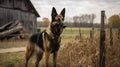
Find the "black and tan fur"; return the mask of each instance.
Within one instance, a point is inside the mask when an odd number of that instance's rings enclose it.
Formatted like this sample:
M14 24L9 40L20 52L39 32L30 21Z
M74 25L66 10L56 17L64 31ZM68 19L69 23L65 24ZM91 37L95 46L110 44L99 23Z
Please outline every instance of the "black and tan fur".
M64 21L65 13L65 8L63 9L59 15L57 13L55 8L53 6L52 10L52 14L51 12L52 19L50 23L49 21L49 25L47 29L40 33L39 33L32 35L29 41L29 43L26 48L26 58L25 67L29 66L28 65L28 62L31 57L35 51L36 55L36 59L35 66L38 67L39 63L39 61L42 59L43 55L44 52L45 56L45 67L48 67L48 60L51 52L53 55L53 59L54 67L56 67L57 55L57 53L59 49L61 40L61 36L60 36L63 30L66 26L64 26L63 21Z

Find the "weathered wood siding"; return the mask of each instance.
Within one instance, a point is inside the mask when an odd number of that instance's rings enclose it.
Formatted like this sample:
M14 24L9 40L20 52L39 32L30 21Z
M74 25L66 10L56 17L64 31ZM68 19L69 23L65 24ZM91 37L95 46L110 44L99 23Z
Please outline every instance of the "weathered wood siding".
M19 9L27 11L30 9L26 8L30 5L27 5L27 1L25 0L1 0L0 6L3 7L10 8Z
M36 22L37 18L35 14L34 14L30 8L28 8L29 6L26 2L25 0L4 0L0 1L0 26L2 26L7 23L13 20L18 20L22 21L23 26L25 27L28 33L32 33L36 32L37 22L37 20Z

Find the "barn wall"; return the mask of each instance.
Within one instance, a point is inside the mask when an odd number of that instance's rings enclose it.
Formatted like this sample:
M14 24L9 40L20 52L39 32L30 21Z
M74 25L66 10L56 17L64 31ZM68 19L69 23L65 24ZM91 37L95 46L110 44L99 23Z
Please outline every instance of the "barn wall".
M36 23L37 25L36 18L37 18L34 13L26 12L18 10L8 9L4 8L0 8L0 26L2 26L9 22L14 20L18 20L22 21L23 26L25 27L28 33L31 33L36 32Z
M36 32L37 23L37 19L35 18L37 18L35 14L34 12L33 14L33 10L30 5L27 1L28 0L0 0L0 26L2 26L10 22L10 21L17 20L18 20L18 19L22 21L23 26L27 29L28 33L31 33Z
M14 9L12 8L17 9L27 11L29 11L29 8L26 7L28 7L27 2L26 0L2 0L0 4L1 7L10 8Z
M1 0L0 2L0 6L9 8L13 8L13 0Z
M36 32L36 25L37 21L36 20L37 16L36 18L35 14L27 12L22 12L22 20L24 27L25 25L27 29L30 30L30 33Z

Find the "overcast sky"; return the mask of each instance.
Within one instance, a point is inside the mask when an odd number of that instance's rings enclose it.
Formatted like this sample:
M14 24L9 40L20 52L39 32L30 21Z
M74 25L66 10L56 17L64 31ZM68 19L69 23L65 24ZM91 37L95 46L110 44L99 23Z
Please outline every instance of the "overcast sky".
M100 14L101 10L105 10L106 12L107 17L109 17L114 14L119 14L120 12L120 0L31 0L36 9L40 15L41 16L40 19L37 20L40 20L44 17L46 17L50 19L51 19L51 11L53 6L55 7L58 13L60 13L60 11L64 8L66 8L66 17L72 17L78 15L76 16L80 16L82 14L87 14L85 13L89 14L93 13L97 15L96 16L95 22L100 22Z

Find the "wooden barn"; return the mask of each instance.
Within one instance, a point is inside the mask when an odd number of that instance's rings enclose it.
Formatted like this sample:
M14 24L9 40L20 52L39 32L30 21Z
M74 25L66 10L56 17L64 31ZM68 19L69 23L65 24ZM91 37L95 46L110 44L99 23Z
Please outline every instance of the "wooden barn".
M9 23L14 20L20 20L22 24L22 25L25 29L27 33L32 33L30 34L37 32L37 17L41 17L40 16L38 13L30 0L0 0L0 27L4 26L4 25Z

